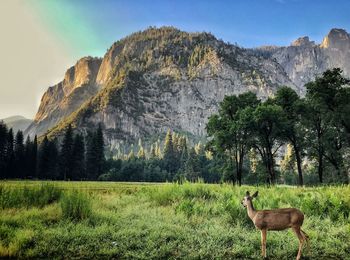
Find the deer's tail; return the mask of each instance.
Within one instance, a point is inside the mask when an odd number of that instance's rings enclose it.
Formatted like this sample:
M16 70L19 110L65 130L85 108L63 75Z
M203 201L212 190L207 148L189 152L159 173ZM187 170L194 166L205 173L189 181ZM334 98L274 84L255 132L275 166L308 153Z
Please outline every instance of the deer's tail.
M303 234L304 239L306 242L308 251L310 252L310 248L309 237L305 231L301 230L302 236Z

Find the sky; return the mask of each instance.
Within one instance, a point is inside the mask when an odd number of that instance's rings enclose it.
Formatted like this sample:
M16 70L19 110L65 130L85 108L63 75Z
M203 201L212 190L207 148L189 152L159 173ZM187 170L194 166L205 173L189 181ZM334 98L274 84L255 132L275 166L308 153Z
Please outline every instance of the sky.
M308 36L319 44L331 28L343 28L350 32L350 1L346 0L328 1L316 0L196 0L31 0L0 0L0 30L1 34L0 47L0 118L16 115L22 115L28 118L34 118L42 96L46 89L62 80L66 70L83 56L103 56L112 43L133 32L143 30L150 26L170 25L189 32L212 32L217 38L246 47L255 47L263 45L287 45L300 36Z

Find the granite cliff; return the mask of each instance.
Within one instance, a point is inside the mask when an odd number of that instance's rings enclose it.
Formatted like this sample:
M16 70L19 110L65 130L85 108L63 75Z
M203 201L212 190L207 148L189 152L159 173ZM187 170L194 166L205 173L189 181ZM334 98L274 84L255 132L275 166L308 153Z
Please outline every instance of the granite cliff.
M316 75L319 75L326 70L331 68L338 67L342 69L345 77L350 77L350 36L344 29L332 29L323 39L322 43L317 44L306 36L300 38L296 40L288 47L264 46L253 51L278 62L283 68L292 82L304 91L303 86L309 81L314 79Z
M219 102L227 95L240 93L250 90L254 92L262 99L271 95L282 85L290 86L300 94L304 94L303 85L328 68L341 67L344 71L345 75L349 75L349 36L344 30L334 29L326 36L322 44L317 45L306 37L300 38L287 47L268 46L255 49L246 49L220 41L208 33L187 33L172 27L150 28L144 31L135 33L114 43L109 49L102 59L87 57L78 61L76 65L68 70L63 81L52 87L43 95L41 104L34 121L25 132L30 135L46 133L49 137L60 136L64 128L69 124L79 131L85 132L101 123L105 133L106 143L113 149L122 144L131 143L140 138L146 139L164 132L169 128L195 136L205 136L205 126L208 116L217 111Z

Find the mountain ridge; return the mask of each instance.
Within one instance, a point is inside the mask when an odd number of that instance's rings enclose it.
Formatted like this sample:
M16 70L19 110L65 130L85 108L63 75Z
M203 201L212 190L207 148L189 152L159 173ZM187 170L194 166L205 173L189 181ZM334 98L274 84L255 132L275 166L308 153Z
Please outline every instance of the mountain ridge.
M289 47L268 47L259 49L246 49L220 41L208 33L187 33L172 27L157 28L151 27L147 30L135 33L116 42L109 48L103 58L83 58L67 71L64 80L47 91L44 95L35 120L25 133L32 135L34 133L44 134L49 129L47 133L49 137L59 136L64 128L70 124L84 133L101 121L105 130L107 145L118 148L119 144L158 134L170 128L201 136L205 135L204 127L208 116L218 110L218 104L226 94L237 94L250 90L256 93L261 99L272 95L280 85L287 85L296 90L298 94L304 95L303 80L298 80L299 76L310 78L326 69L326 65L319 66L319 70L301 70L303 74L296 70L296 61L309 60L306 64L318 62L320 47L310 41L308 37L299 38ZM333 32L329 38L334 42Z
M0 121L2 121L6 124L8 128L12 128L15 134L18 130L24 131L33 121L33 120L23 117L25 116L18 115L14 115L16 116L5 117L7 118L0 119Z

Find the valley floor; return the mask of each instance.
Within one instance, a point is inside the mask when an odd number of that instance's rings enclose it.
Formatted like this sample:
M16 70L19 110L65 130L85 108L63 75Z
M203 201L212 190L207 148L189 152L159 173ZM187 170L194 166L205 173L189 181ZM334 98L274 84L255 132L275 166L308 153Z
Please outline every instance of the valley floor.
M187 183L181 184L118 183L96 182L51 182L1 181L0 186L0 257L33 258L100 258L173 259L177 258L194 259L228 258L233 259L260 259L260 232L254 228L244 209L240 203L246 191L259 190L259 196L255 202L255 209L269 208L294 207L300 208L306 215L303 229L310 235L310 251L305 248L303 252L304 259L350 259L350 186L304 188L286 187L257 187L247 186L239 187L226 184L220 185ZM270 259L295 259L299 242L291 230L279 232L269 232L267 238L267 253Z

